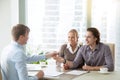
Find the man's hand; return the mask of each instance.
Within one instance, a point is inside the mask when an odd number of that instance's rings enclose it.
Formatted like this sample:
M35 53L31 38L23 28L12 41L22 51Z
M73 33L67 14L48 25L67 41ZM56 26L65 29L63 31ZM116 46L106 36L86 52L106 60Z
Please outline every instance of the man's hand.
M90 71L94 69L93 68L92 66L85 65L81 68L84 70Z
M91 71L96 71L100 70L101 67L105 67L103 66L91 66L85 65L81 68L84 70Z
M64 64L63 66L65 70L68 70L69 68L68 64Z
M58 52L54 51L53 52L47 53L46 56L48 58L54 57L58 55Z
M44 73L41 69L36 75L38 78L39 79L43 78L44 74Z

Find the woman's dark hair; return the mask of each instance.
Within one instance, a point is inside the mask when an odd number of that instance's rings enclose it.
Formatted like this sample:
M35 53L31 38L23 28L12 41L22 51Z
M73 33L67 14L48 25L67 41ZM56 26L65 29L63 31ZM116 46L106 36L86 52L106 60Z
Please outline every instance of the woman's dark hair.
M100 41L100 34L98 30L98 29L91 27L92 28L88 28L87 31L93 32L92 33L95 38L97 38L96 43L97 45Z

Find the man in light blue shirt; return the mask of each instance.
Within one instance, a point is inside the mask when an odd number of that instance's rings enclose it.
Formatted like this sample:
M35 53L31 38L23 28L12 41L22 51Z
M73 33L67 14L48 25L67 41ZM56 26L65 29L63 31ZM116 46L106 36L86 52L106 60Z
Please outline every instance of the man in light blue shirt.
M25 52L25 48L24 46L27 42L30 29L26 26L22 24L18 24L14 26L12 30L12 34L14 42L13 42L4 49L1 56L1 68L2 76L2 80L37 80L43 77L44 76L44 72L40 70L36 75L32 77L28 77L28 71L27 73L26 63L28 62L32 62L39 61L39 60L55 56L58 54L55 52L49 53L45 55L39 55L29 56L31 57L26 56Z

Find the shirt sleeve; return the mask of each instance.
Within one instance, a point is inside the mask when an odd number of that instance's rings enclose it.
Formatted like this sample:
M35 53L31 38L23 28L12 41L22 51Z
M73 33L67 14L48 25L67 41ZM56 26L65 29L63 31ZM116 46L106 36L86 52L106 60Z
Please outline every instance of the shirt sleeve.
M38 80L37 76L29 77L28 78L28 74L26 66L26 56L23 51L18 51L13 58L14 64L15 62L15 67L18 74L17 73L19 80Z
M111 51L109 47L110 46L106 46L105 51L105 59L106 65L103 65L108 68L109 71L113 71L114 69L114 65L112 57Z
M36 62L40 60L46 59L45 55L30 55L32 56L27 56L26 59L27 62Z
M72 68L82 67L84 62L82 55L83 47L79 48L79 49L75 58L73 62L73 67Z

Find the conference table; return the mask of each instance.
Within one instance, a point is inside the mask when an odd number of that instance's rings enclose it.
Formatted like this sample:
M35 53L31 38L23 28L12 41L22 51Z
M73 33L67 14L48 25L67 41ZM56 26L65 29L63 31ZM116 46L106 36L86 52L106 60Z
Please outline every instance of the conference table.
M29 64L28 75L32 76L33 75L35 75L39 70L43 70L45 72L45 77L43 77L45 78L41 80L120 80L120 71L116 71L104 73L100 73L99 71L93 71L87 72L87 71L84 73L79 75L77 74L78 75L74 74L66 74L69 72L75 71L79 71L83 72L80 70L64 70L63 67L59 67L55 65L43 66L38 65L40 64L37 65L33 64ZM49 73L50 74L54 74L50 76L48 76L46 74L48 74ZM30 68L31 66L31 70ZM30 74L32 73L32 75ZM57 74L59 75L56 75Z

